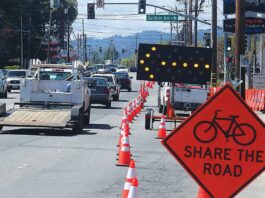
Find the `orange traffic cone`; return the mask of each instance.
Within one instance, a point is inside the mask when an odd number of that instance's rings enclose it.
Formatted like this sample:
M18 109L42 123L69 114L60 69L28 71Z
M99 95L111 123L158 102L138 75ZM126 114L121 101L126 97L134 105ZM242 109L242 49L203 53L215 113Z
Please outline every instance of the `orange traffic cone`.
M122 147L121 145L119 153L119 158L116 164L118 166L129 166L130 160L131 160L130 157L131 157L130 150L129 140L128 136L124 135L121 141L122 143L121 142Z
M118 142L117 147L120 147L121 146L121 142L122 138L125 134L125 130L123 128L120 133L119 139Z
M132 122L133 118L132 115L131 102L130 102L127 110L128 122Z
M211 198L211 197L203 188L199 187L197 198Z
M127 118L127 110L128 109L124 108L123 116L120 127L121 129L123 124Z
M128 196L131 184L133 178L136 178L135 164L133 159L132 161L131 159L130 163L126 178L123 191L122 192L122 198L127 198Z
M165 121L165 119L164 114L163 116L162 114L161 119L160 126L159 127L158 134L156 138L157 139L165 139L166 137Z
M128 197L129 198L138 198L138 182L137 178L133 178L132 181L129 192Z
M124 143L127 143L129 146L130 148L129 139L129 131L125 131L127 130L123 131L122 132L120 139L120 142L118 143L120 143L118 147L120 147L117 155L119 155L121 149L121 145Z

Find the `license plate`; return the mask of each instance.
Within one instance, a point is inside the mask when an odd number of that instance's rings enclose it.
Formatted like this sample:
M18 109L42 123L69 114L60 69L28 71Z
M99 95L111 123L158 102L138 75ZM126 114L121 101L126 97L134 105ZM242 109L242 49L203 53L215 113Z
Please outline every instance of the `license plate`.
M19 88L19 86L13 86L13 88Z

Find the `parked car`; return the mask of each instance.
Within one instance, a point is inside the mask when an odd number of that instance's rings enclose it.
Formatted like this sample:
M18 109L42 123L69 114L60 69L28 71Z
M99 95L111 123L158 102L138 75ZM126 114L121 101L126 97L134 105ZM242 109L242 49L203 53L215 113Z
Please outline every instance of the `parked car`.
M102 77L106 79L107 79L108 85L110 86L111 90L111 95L114 101L118 101L119 100L120 90L120 85L118 84L114 74L94 74L90 76L93 77Z
M119 83L121 87L120 89L127 89L130 93L132 90L132 85L131 78L133 78L129 76L128 72L116 72L114 73L118 83Z
M137 68L135 67L131 67L130 70L130 72L137 72Z
M118 66L116 72L129 72L128 68L125 66Z
M111 108L111 91L106 78L98 77L85 77L84 80L86 80L88 84L88 86L91 92L91 96L90 100L91 104L102 104L106 106L106 108Z
M108 73L112 73L116 72L117 68L117 65L113 64L110 64L106 66L106 68L105 72Z
M102 64L96 66L97 70L97 73L105 73L106 71L106 66Z
M20 80L27 77L27 75L28 71L26 70L9 70L7 74L7 91L10 92L11 92L12 89L19 90L20 88Z
M1 69L1 70L3 73L6 78L7 76L7 74L9 70L5 69Z
M93 74L97 73L97 71L96 67L92 66L88 67L87 67L84 73L86 77L88 77L92 75Z
M3 98L7 98L7 83L6 76L5 76L3 71L1 69L0 72L0 97Z

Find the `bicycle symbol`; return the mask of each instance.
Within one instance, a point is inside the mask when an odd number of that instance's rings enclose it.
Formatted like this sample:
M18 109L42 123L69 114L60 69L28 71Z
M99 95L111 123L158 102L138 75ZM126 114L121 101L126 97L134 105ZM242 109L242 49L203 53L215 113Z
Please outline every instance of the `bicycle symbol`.
M256 137L256 132L253 126L250 125L246 123L238 123L237 120L240 116L236 115L231 115L228 117L218 117L218 112L220 112L223 110L216 110L212 121L205 121L205 120L198 123L194 128L194 135L196 139L200 142L205 143L209 143L213 141L217 136L218 129L223 133L226 138L227 142L229 138L233 138L234 141L238 144L244 146L250 145L251 144L255 141ZM230 123L227 131L225 129L221 127L223 126L217 122L220 121L229 121Z

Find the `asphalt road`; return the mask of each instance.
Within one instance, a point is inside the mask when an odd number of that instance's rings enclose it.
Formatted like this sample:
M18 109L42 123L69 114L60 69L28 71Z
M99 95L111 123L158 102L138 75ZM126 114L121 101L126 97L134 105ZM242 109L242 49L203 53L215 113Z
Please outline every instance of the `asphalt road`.
M118 102L113 102L111 109L107 109L103 106L97 105L93 105L91 113L91 125L85 129L85 134L69 135L69 130L33 129L4 127L0 139L0 197L7 198L107 198L121 197L123 187L128 168L115 166L117 155L117 144L120 130L119 127L122 117L122 110L128 103L138 96L139 82L134 82L133 92L122 92ZM153 131L146 131L144 128L144 112L142 112L134 121L131 125L131 134L130 138L131 152L136 163L136 169L139 181L139 197L148 198L155 198L159 197L168 198L191 198L197 196L198 186L161 144L159 140L155 139L159 123L155 123ZM264 174L260 177L238 196L240 198L260 198L265 197L265 177ZM146 107L156 107L156 89L152 89L151 96L147 99ZM14 101L18 101L19 93L11 93L9 98L1 101L7 103L8 108L12 108ZM167 123L167 129L173 129L173 124Z

